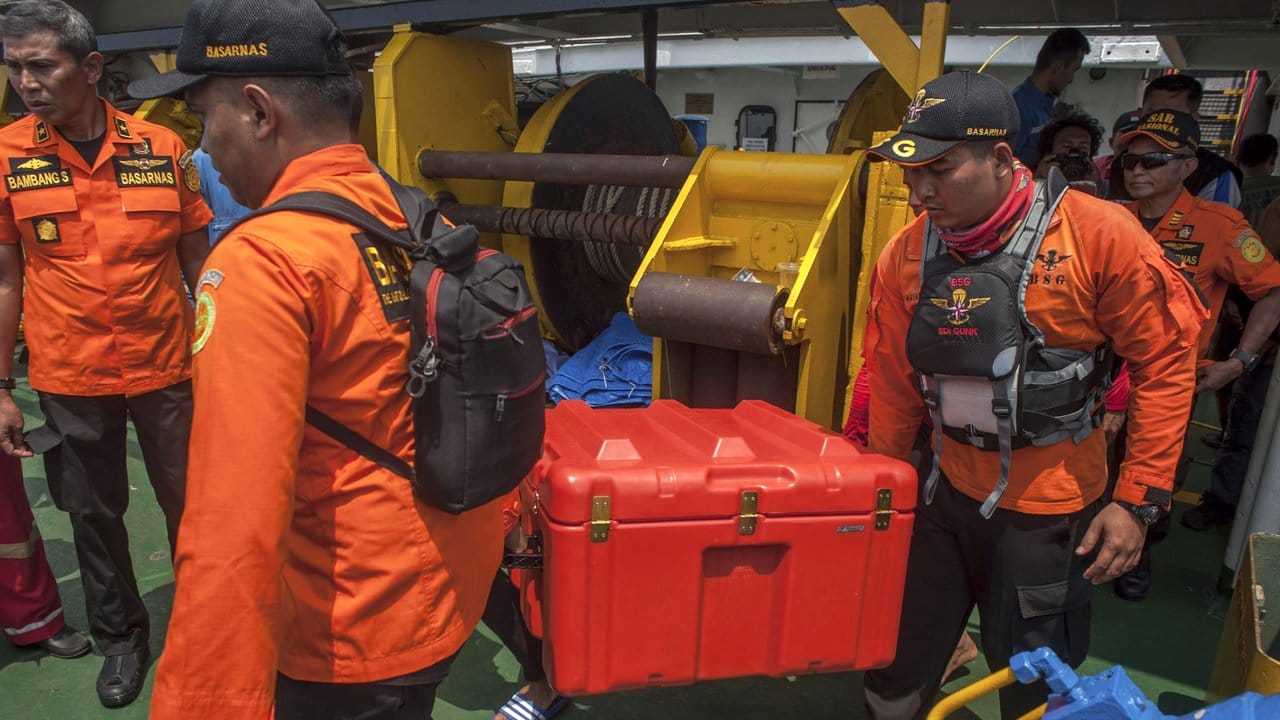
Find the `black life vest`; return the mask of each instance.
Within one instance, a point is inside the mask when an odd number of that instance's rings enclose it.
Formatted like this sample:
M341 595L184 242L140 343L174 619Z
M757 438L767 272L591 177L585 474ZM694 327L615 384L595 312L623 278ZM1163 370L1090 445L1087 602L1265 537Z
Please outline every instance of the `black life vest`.
M943 434L981 449L1000 452L1001 474L980 512L989 518L1006 489L1013 450L1029 446L1048 446L1070 439L1079 445L1102 421L1104 395L1113 378L1114 354L1107 343L1090 352L1045 347L1043 334L1026 316L1025 294L1034 262L1050 220L1069 183L1055 168L1037 187L1035 198L1022 224L1002 250L966 263L947 253L932 221L926 224L919 299L907 332L907 357L915 370L934 428L934 465L924 489L924 502L931 502L938 478Z

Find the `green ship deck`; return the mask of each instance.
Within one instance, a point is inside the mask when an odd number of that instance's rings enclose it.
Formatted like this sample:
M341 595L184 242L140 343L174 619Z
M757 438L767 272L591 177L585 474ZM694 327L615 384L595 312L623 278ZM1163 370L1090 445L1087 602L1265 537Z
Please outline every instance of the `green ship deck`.
M1119 663L1166 714L1182 714L1200 708L1220 635L1227 598L1215 592L1229 531L1194 533L1173 522L1171 534L1155 553L1152 593L1144 603L1131 603L1115 598L1105 585L1095 595L1092 651L1079 673L1092 674ZM652 689L581 698L561 716L569 720L590 717L614 720L734 717L744 720L787 718L862 718L859 673L777 678L755 678L704 683L685 687ZM58 660L39 650L21 649L0 642L0 718L11 720L106 718L121 720L147 717L154 672L153 661L142 696L127 708L109 711L99 705L93 688L103 658L97 653L74 660ZM135 571L152 619L152 655L162 650L174 590L172 570L162 517L145 475L139 448L131 433L128 454L133 501L127 515ZM483 625L468 642L441 690L434 715L437 720L488 719L517 687L518 665ZM84 601L67 516L52 505L40 459L23 461L27 489L70 624L86 628ZM1201 430L1192 428L1189 443L1198 460L1174 510L1179 515L1206 484L1213 452L1199 441ZM981 657L957 673L943 690L949 693L988 674ZM999 718L995 697L984 697L953 718ZM22 382L14 395L27 414L29 427L41 423L34 393ZM976 617L969 631L977 636ZM1201 402L1202 416L1211 403Z

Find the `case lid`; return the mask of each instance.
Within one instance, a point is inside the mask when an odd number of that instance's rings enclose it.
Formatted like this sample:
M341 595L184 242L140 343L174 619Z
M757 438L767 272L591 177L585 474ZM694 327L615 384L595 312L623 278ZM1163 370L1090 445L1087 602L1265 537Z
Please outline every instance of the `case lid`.
M887 502L893 511L914 509L918 483L915 470L907 463L863 452L845 438L766 402L748 399L732 409L691 409L674 400L658 400L646 409L594 409L580 401L567 401L548 411L544 454L529 479L539 510L561 525L589 522L602 497L607 497L608 516L615 521L658 521L727 518L742 514L743 492L755 492L756 513L763 516L830 515L872 512Z

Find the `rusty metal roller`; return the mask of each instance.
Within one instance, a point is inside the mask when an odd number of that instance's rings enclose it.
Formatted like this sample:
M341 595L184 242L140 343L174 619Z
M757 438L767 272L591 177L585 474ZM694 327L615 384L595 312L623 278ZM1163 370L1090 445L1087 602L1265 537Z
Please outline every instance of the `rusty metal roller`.
M632 301L632 315L638 329L646 334L667 339L765 355L779 354L782 348L783 307L788 294L771 284L725 280L651 271L637 284Z

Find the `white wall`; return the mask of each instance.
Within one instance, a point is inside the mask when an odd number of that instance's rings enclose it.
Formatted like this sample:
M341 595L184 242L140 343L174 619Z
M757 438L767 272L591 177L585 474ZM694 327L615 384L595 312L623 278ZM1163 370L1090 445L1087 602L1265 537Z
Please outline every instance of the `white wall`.
M797 100L844 100L874 67L865 65L838 66L838 79L802 79L801 68L724 68L700 70L683 69L663 71L658 74L657 92L672 115L685 114L685 93L712 93L715 97L708 132L708 144L733 147L736 137L735 123L739 110L746 105L757 104L774 106L778 117L776 150L786 152L793 151L792 133L795 129L795 108ZM1108 133L1111 124L1120 113L1137 107L1143 70L1108 67L1103 78L1096 80L1091 78L1087 69L1081 70L1063 96L1065 102L1082 104L1085 111L1097 118ZM1011 88L1028 75L1030 67L998 66L987 70Z

